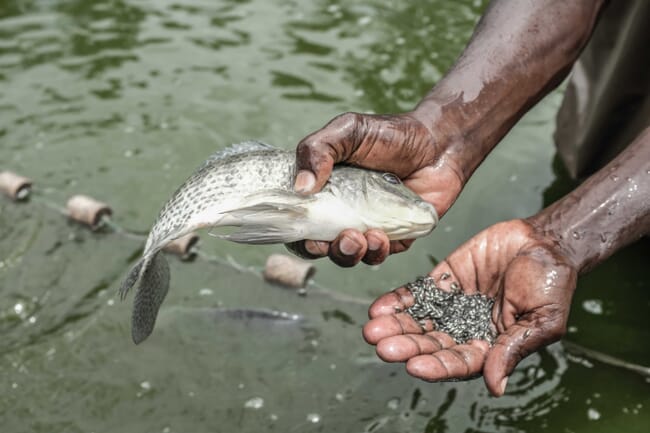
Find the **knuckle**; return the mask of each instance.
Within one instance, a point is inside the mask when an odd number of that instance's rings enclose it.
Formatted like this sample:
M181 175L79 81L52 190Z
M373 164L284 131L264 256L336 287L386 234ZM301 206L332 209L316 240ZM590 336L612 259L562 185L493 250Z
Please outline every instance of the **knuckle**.
M346 112L337 116L333 119L331 123L339 125L344 127L353 126L362 122L363 115L359 113L353 112Z

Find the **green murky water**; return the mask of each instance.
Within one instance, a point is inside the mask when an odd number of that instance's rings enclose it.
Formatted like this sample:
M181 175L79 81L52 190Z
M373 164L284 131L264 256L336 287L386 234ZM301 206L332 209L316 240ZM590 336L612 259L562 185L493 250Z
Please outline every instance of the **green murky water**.
M554 165L551 132L561 93L552 94L526 116L478 171L451 212L432 235L379 267L340 269L325 261L317 263L316 283L334 295L314 291L305 297L264 283L257 275L228 264L227 260L257 269L269 254L283 248L238 246L205 236L201 249L223 261L172 262L172 287L153 336L138 348L129 340L130 303L116 300L116 289L142 243L114 233L93 233L63 218L44 202L64 203L71 194L86 193L111 203L117 225L144 232L169 194L208 154L233 142L255 137L290 149L301 138L343 110L391 112L410 108L446 69L462 49L483 6L482 2L456 1L291 1L159 0L125 1L1 0L0 5L0 165L34 178L38 195L23 205L0 199L0 409L2 432L510 432L647 432L650 421L650 384L644 376L572 352L559 343L524 360L511 378L505 398L489 398L481 382L430 384L408 377L401 366L381 363L359 335L367 305L346 299L352 296L366 301L431 269L428 253L440 259L479 230L499 220L530 215L570 186ZM567 340L636 364L650 365L648 240L625 250L578 283ZM288 312L289 318L267 317L269 309Z

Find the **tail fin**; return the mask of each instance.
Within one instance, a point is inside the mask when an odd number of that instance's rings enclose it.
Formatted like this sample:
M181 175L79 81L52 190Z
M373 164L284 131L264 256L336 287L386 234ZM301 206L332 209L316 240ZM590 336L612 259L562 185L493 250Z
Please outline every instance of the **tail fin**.
M131 287L140 279L134 302L132 316L132 338L135 344L142 342L150 335L153 330L159 309L168 292L170 275L169 266L163 254L157 252L149 260L142 258L130 272L120 288L120 295L123 299Z

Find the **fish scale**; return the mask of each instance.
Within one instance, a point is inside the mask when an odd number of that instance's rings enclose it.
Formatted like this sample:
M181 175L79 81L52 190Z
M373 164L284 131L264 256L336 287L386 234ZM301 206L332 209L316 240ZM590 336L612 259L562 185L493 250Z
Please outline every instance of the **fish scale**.
M257 142L245 142L215 153L180 186L160 211L147 239L142 257L132 268L120 288L120 296L124 298L132 286L138 285L132 316L132 337L136 344L144 340L153 330L158 311L167 293L169 284L169 269L161 250L166 244L194 230L205 227L234 226L240 228L236 232L218 237L237 242L255 244L288 243L303 239L331 241L344 229L352 228L364 232L370 229L382 229L391 240L413 238L427 235L437 224L438 218L434 208L406 187L394 175L348 166L335 166L328 182L321 191L310 196L297 195L293 190L295 171L295 153Z

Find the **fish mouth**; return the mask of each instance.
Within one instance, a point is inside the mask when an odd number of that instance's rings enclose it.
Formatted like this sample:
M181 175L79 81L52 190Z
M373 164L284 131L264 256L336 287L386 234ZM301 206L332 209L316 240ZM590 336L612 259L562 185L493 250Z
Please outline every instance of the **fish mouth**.
M432 204L425 201L421 201L417 203L419 207L427 211L431 217L431 221L427 221L426 223L416 223L412 225L411 230L415 231L418 237L427 235L431 233L436 226L439 220L438 214L435 208Z
M438 222L438 216L434 206L427 202L423 201L418 201L414 204L419 208L416 212L411 203L411 214L406 220L396 216L390 217L380 218L381 222L376 220L367 223L368 226L372 226L381 227L391 240L409 239L413 239L425 236L432 232Z
M433 217L433 224L435 228L435 224L436 226L439 219L439 216L435 208L431 203L425 201L421 201L417 203L419 207L424 209L430 212Z

